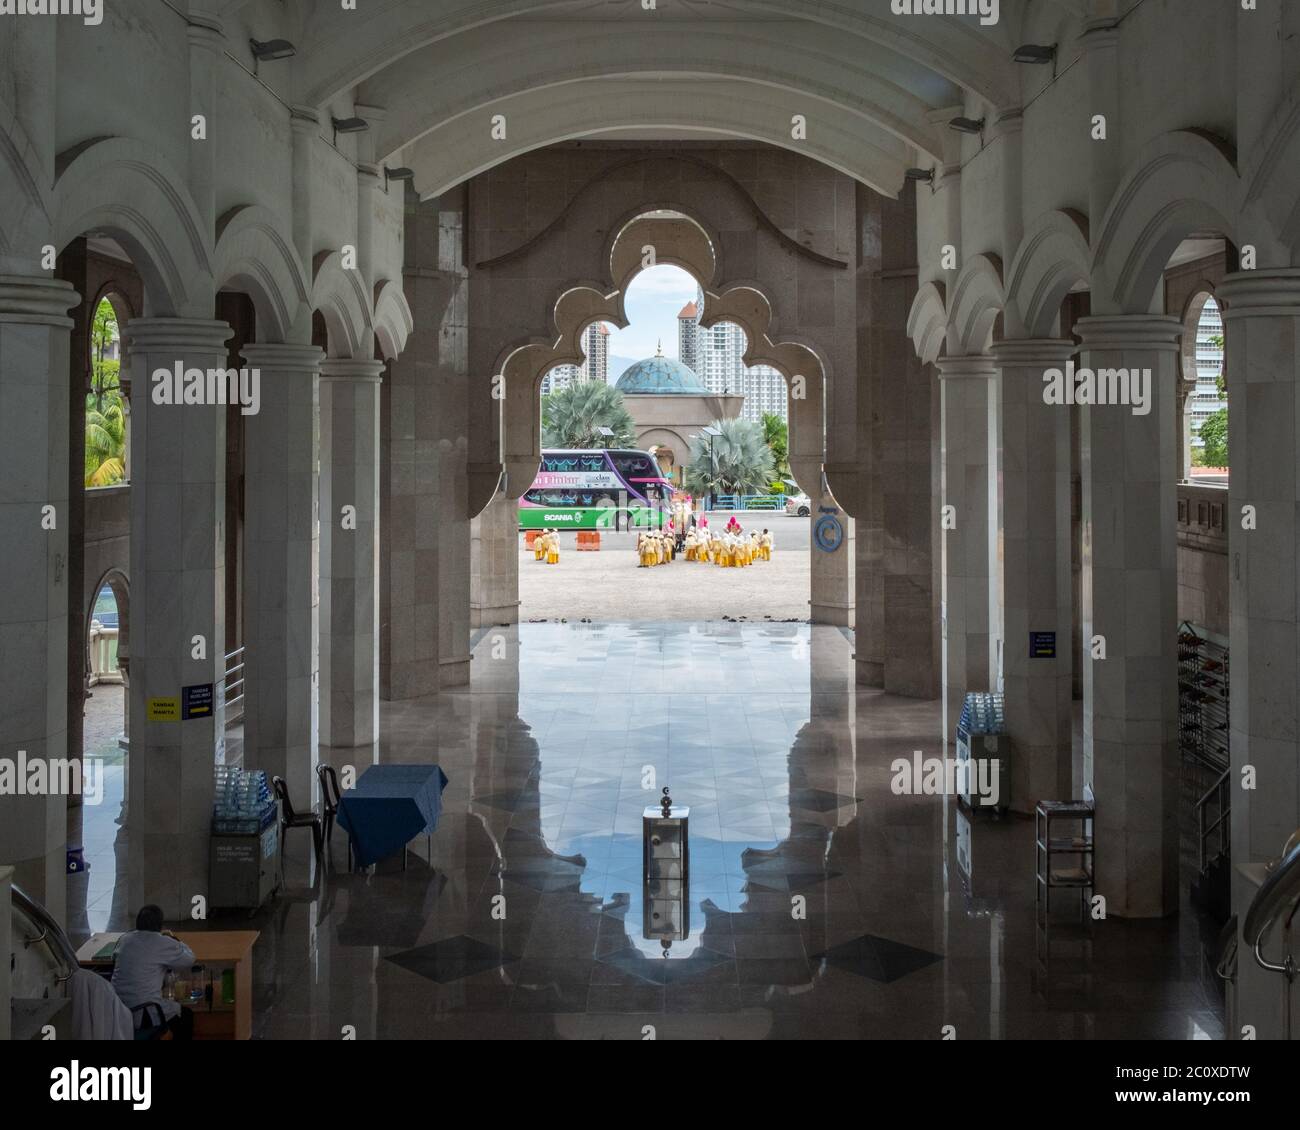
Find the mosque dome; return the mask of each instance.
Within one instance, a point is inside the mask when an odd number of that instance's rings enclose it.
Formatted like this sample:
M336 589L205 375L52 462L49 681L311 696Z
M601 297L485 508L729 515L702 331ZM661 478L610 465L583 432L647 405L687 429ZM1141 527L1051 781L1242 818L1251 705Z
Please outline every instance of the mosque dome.
M636 395L706 395L707 390L697 374L688 366L676 360L664 357L661 346L655 357L645 359L637 362L624 371L614 386L622 393Z

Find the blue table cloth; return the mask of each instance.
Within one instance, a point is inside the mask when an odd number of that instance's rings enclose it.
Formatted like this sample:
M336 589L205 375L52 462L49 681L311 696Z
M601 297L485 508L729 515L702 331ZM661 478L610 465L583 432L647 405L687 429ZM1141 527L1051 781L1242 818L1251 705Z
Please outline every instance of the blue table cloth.
M402 850L412 838L434 831L441 811L443 790L449 780L437 764L389 764L370 766L359 778L355 787L341 794L336 821L351 837L355 866L365 867Z

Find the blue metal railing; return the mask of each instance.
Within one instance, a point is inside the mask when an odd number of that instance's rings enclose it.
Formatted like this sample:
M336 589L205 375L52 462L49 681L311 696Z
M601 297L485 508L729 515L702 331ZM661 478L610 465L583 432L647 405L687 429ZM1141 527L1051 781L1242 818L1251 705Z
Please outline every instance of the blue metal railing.
M758 511L779 511L784 509L786 496L782 494L748 495L743 496L731 494L715 496L711 504L706 498L705 508L709 510Z

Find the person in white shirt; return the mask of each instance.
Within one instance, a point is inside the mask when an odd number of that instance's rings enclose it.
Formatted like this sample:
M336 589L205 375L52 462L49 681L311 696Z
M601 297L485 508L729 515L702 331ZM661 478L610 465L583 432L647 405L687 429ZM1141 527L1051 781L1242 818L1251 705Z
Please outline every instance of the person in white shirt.
M174 1039L185 1040L193 1038L193 1013L176 1002L163 999L162 992L164 979L168 970L189 971L195 963L193 951L168 931L162 930L163 914L160 907L150 904L141 908L136 918L136 929L123 935L115 949L112 985L129 1009L150 1001L159 1004Z

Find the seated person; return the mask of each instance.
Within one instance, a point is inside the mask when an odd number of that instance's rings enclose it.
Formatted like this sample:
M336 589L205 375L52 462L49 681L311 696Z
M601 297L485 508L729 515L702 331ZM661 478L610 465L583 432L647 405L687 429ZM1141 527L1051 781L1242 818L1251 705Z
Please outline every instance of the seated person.
M189 972L195 963L193 951L168 931L162 930L163 916L161 908L152 904L141 907L136 920L136 929L124 934L117 945L111 982L120 999L131 1009L150 1001L159 1004L174 1039L192 1040L193 1013L176 1002L163 999L162 992L164 977L168 970ZM138 1027L143 1014L137 1014Z

